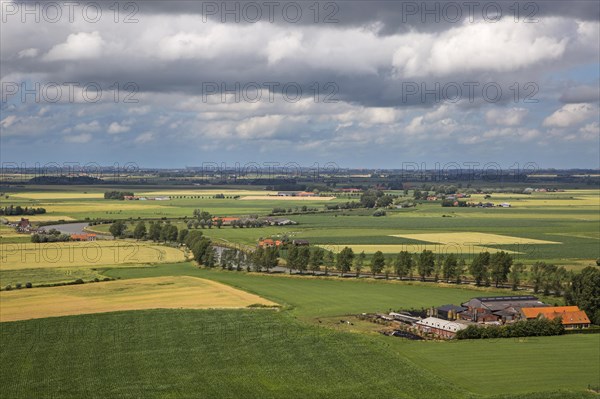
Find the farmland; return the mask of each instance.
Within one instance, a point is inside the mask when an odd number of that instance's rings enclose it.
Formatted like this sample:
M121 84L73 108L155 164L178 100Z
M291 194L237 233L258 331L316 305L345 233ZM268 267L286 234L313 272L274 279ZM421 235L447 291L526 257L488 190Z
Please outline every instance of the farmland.
M32 243L16 243L0 244L0 271L40 268L75 267L99 267L118 264L128 264L176 262L185 260L184 252L176 248L139 242L127 241L97 241L91 242Z
M209 280L183 276L178 278L168 277L160 277L107 282L85 285L78 285L37 289L30 292L21 290L0 293L2 308L0 315L0 322L70 315L98 313L131 310L170 308L200 309L213 308L238 308L256 304L268 306L276 304L251 294Z
M2 336L3 361L1 366L7 392L12 397L24 397L40 391L53 392L60 388L55 384L75 370L81 383L60 387L61 397L100 397L104 396L161 397L174 390L184 397L191 392L200 396L228 397L230 393L247 397L265 397L264 390L268 383L272 397L393 397L397 395L417 398L422 396L446 398L487 397L489 392L504 392L504 398L583 398L585 386L594 383L600 369L597 337L577 335L516 340L466 342L415 342L330 329L318 322L324 316L342 316L364 310L427 306L431 304L463 300L477 294L478 290L417 284L319 279L237 273L199 269L184 263L175 267L117 268L106 272L113 277L121 277L121 281L138 281L155 276L195 276L228 284L284 305L286 310L277 313L261 310L195 310L122 312L3 323ZM49 357L55 359L57 366L49 369L36 366ZM516 372L528 377L508 385L502 382L513 378ZM26 362L19 361L25 350L28 354ZM223 373L227 373L227 389L223 384ZM229 373L230 366L244 373ZM490 359L494 359L493 370L488 370ZM17 383L24 380L33 382L24 386ZM112 351L99 349L110 346ZM117 374L113 370L128 370ZM16 336L28 337L17 341ZM135 368L127 367L133 361Z
M258 229L235 229L227 228L206 230L205 234L214 238L253 246L260 237L283 236L306 239L315 244L343 247L347 245L392 246L379 248L365 248L367 252L379 249L392 253L405 244L435 245L455 241L443 236L450 234L492 234L512 238L499 240L475 240L490 245L479 245L488 248L515 252L524 263L544 260L576 269L593 263L599 256L599 190L568 190L564 192L521 194L493 194L492 200L510 202L513 207L488 209L468 208L443 208L437 203L422 203L414 208L388 210L386 217L374 218L370 212L359 209L313 214L294 214L287 216L300 224L293 226L269 227ZM172 195L170 201L123 201L102 199L102 192L110 188L84 187L47 187L41 186L9 194L9 199L3 201L16 205L43 207L47 209L47 214L31 216L31 220L61 220L163 218L175 220L191 216L194 209L204 209L217 216L265 215L281 205L292 210L307 205L306 201L292 197L272 197L268 200L239 200L255 196L275 193L251 188L247 189L159 189L130 188L140 195ZM358 197L345 195L335 199L312 197L307 206L321 209L326 205L342 203ZM94 230L108 232L108 226L93 226ZM484 200L483 196L474 194L472 201ZM403 196L402 192L389 191L390 194ZM224 194L224 199L213 198L218 194ZM453 252L451 245L441 244ZM278 198L287 198L283 203Z
M558 337L448 342L418 342L381 336L373 323L348 325L339 322L362 312L384 312L402 308L425 309L447 303L461 303L475 296L505 295L508 291L493 288L443 284L252 273L200 268L181 249L151 241L127 239L38 244L29 243L29 237L2 226L0 286L13 285L12 291L1 291L1 340L3 393L12 398L41 397L79 398L84 397L329 397L484 398L569 398L594 397L585 392L587 386L596 384L600 368L597 335L567 335ZM199 230L216 242L253 248L264 237L302 239L338 253L345 245L369 255L380 249L388 258L403 249L457 252L468 258L478 251L506 251L527 265L539 260L561 264L576 272L599 257L598 206L596 190L578 190L554 193L492 194L494 201L511 201L512 208L442 208L439 203L422 202L413 208L388 209L385 216L374 217L369 209L324 210L328 206L356 200L358 196L312 197L310 201L292 197L264 197L272 192L256 188L127 188L139 195L173 197L164 201L123 201L102 199L107 187L19 187L2 204L43 207L48 213L28 217L32 220L124 220L130 232L139 220L168 221L183 230L197 208L218 216L267 216L277 207L286 211L275 216L294 220L296 225L251 228L213 227ZM88 230L108 234L110 223L88 226ZM562 296L540 296L548 304L563 305ZM33 282L33 289L14 290L16 283ZM79 278L83 284L38 288L43 285L70 283ZM253 305L276 305L278 310L247 308ZM302 212L302 206L318 208L316 212ZM402 198L403 191L387 191ZM56 367L44 367L51 358ZM74 383L63 383L76 375Z

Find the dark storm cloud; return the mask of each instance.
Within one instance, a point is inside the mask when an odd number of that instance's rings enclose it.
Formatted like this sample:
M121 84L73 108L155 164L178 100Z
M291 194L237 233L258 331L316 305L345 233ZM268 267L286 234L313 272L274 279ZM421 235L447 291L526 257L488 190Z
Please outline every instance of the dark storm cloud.
M558 0L524 1L517 2L513 0L505 1L396 1L321 1L317 2L287 1L193 1L151 1L137 1L141 13L188 14L195 13L204 15L210 19L227 23L248 23L256 18L256 9L260 9L260 21L267 21L271 16L275 23L284 24L294 23L301 24L311 24L364 26L373 23L382 23L382 33L404 32L413 29L424 31L437 31L446 29L465 20L488 18L493 20L498 9L504 17L518 18L521 22L526 19L534 23L541 18L556 16L589 20L600 20L600 1L564 1ZM296 22L297 10L301 11L301 17ZM258 7L248 5L257 3Z

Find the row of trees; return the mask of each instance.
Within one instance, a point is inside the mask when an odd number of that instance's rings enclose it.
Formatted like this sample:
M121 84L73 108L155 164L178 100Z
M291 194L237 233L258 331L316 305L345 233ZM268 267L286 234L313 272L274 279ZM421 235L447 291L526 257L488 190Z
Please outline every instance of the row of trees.
M53 228L44 233L45 234L36 233L31 236L31 242L34 243L60 242L64 242L71 241L71 237L67 234L63 234L59 231Z
M116 221L110 226L109 231L114 238L134 238L140 240L151 240L157 242L171 242L184 244L189 232L187 229L178 229L177 226L168 222L150 221L147 228L145 221L139 221L135 226L132 231L128 231L127 223L123 221Z
M498 338L526 337L531 336L545 336L562 335L564 331L561 318L557 318L552 320L541 318L537 319L517 321L517 322L500 326L484 326L470 325L465 329L457 331L456 339L475 339Z
M47 213L45 208L22 207L18 205L16 206L10 205L0 209L0 216L7 216L30 215L43 214Z

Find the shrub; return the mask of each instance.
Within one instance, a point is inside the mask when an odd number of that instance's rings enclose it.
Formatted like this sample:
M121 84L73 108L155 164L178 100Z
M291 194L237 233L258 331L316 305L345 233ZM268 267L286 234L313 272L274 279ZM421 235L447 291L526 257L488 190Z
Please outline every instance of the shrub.
M75 284L84 284L84 281L81 279L76 279L74 283Z
M16 283L16 289L21 289L22 288L22 284L20 283Z
M10 284L6 286L5 289L7 291L8 291L12 290L12 286Z
M32 283L31 282L27 282L25 286L27 287L25 288L32 288Z

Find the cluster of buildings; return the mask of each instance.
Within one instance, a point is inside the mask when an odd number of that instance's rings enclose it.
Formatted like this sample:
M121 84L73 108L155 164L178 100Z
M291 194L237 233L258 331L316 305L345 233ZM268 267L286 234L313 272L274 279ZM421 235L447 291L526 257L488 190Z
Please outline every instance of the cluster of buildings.
M459 305L448 304L435 308L428 309L424 317L406 312L392 312L381 317L389 321L394 321L411 326L414 330L422 335L445 339L451 339L455 337L457 332L466 328L470 325L501 325L518 321L542 318L553 320L560 317L565 329L578 329L590 327L591 323L586 313L576 306L551 306L542 302L536 296L498 296L496 297L477 297Z
M128 195L123 197L124 200L138 200L142 201L149 200L164 201L172 199L168 196L149 197L137 196L133 195L132 197Z
M313 192L301 191L282 191L277 193L277 196L282 197L315 197L318 195L314 193Z
M276 247L278 248L286 244L283 241L279 240L267 239L263 239L258 242L258 247L264 248L271 247ZM299 246L306 246L310 245L308 240L299 239L295 239L291 241L292 245Z

